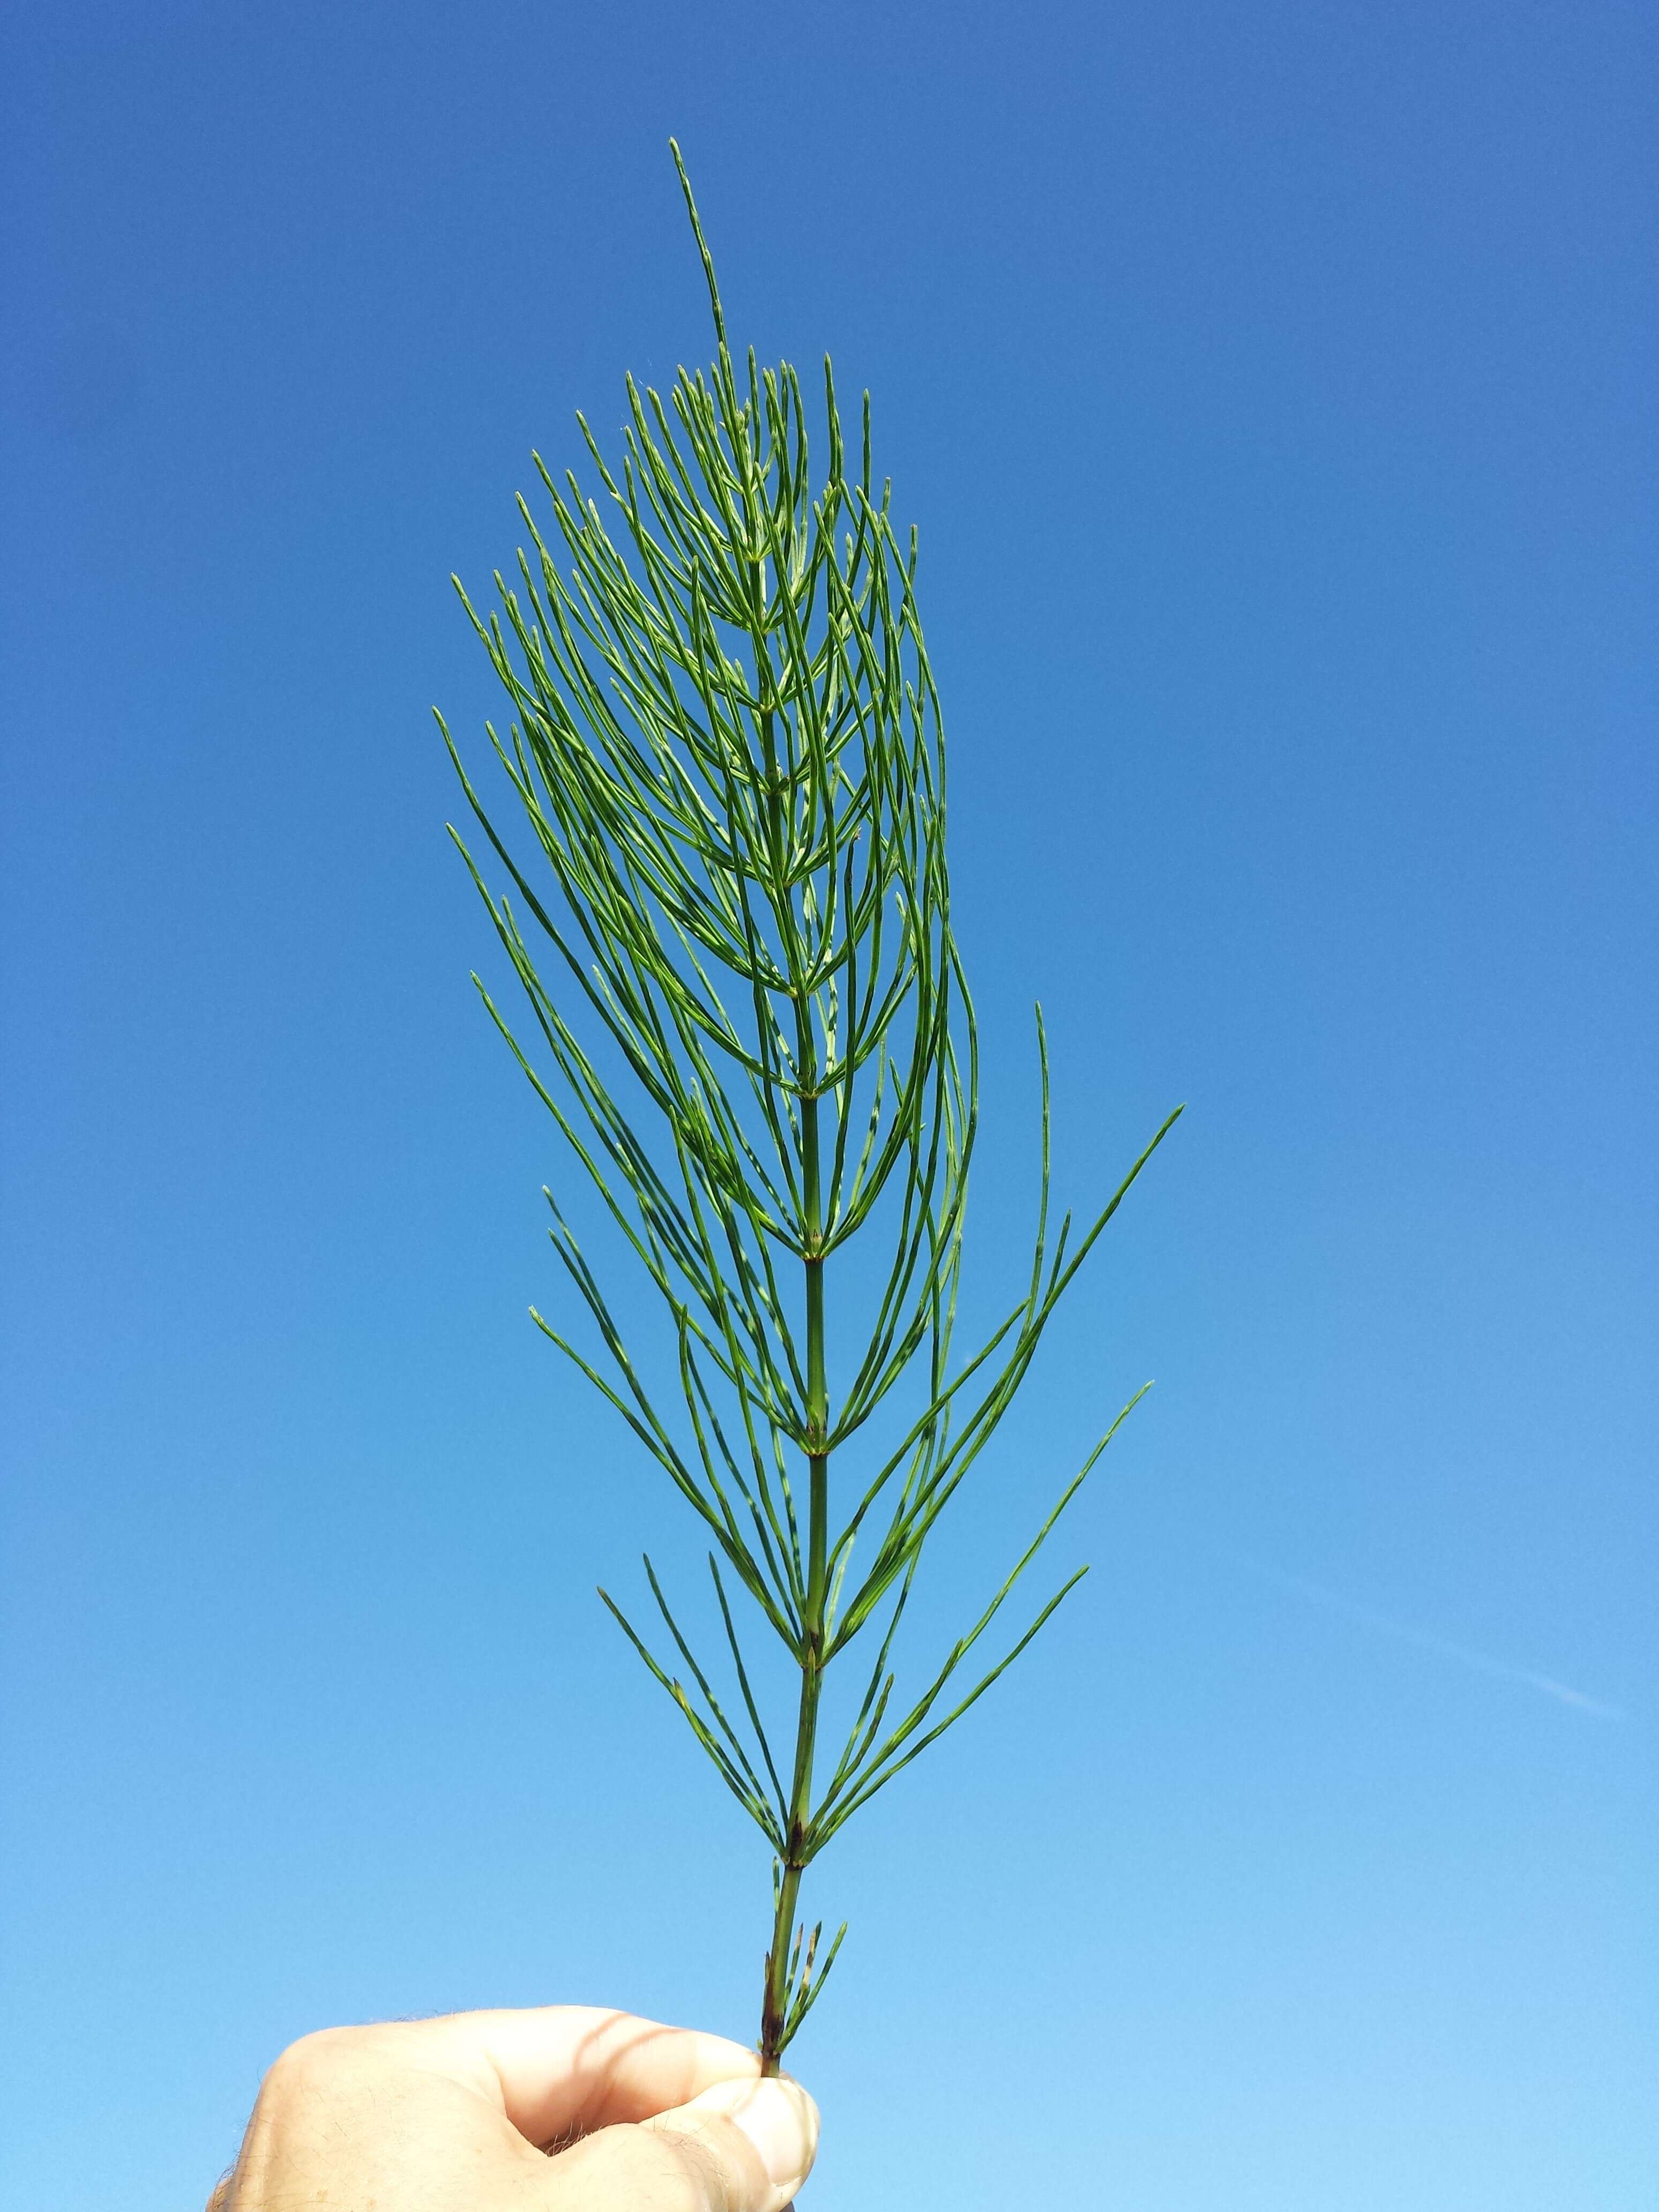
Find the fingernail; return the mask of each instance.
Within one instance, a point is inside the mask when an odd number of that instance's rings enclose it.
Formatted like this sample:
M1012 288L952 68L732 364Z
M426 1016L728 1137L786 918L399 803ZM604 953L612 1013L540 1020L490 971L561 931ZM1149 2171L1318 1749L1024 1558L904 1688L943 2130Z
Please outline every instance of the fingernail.
M783 2076L742 2085L743 2093L729 2112L732 2121L752 2143L764 2164L769 2179L781 2188L796 2188L805 2180L813 2161L818 2134L818 2112L811 2099L798 2082Z

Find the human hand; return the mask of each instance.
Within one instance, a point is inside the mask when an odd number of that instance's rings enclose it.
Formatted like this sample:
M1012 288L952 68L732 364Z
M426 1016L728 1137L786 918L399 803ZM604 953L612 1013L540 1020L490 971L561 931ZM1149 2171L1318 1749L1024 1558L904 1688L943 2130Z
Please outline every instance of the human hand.
M757 2053L726 2039L595 2008L473 2012L422 2021L321 2031L290 2046L266 2075L234 2169L213 2192L206 2212L290 2212L325 2204L331 2212L783 2212L813 2164L820 2118L811 2098L789 2077L761 2080Z

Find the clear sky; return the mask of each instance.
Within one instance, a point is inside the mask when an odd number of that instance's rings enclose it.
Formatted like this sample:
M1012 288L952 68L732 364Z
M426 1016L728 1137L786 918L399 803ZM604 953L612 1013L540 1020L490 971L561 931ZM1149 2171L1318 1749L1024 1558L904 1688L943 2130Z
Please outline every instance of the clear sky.
M811 1877L809 1901L852 1933L795 2065L827 2117L812 2206L1126 2207L1126 2212L1641 2212L1659 2200L1656 1511L1655 16L1600 0L1358 5L12 6L0 49L3 149L4 1660L0 2197L20 2212L173 2212L228 2160L262 2069L289 2039L350 2018L556 1998L614 2003L749 2038L769 1894L765 1856L592 1595L635 1589L647 1539L688 1578L700 1549L683 1513L525 1318L560 1307L538 1188L565 1171L467 981L493 945L446 837L456 798L428 717L438 701L469 740L496 710L447 579L505 564L531 449L577 459L580 405L603 434L621 420L621 378L665 380L710 345L697 270L665 145L683 143L712 234L735 336L874 393L880 465L921 532L923 608L951 742L953 884L981 1021L986 1111L973 1277L988 1297L1018 1265L1034 1187L1031 1000L1041 996L1055 1061L1056 1176L1084 1206L1179 1098L1189 1109L1087 1273L919 1605L914 1663L946 1641L1131 1389L1157 1377L1056 1548L1095 1570L1038 1646L949 1742L905 1775Z

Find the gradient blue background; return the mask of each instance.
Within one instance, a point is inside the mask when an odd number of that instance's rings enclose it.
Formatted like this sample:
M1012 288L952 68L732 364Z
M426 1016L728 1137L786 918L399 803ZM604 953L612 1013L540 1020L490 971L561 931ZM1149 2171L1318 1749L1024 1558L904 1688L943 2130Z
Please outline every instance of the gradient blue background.
M975 1278L991 1290L1018 1266L1032 1194L1030 1000L1044 999L1056 1064L1057 1175L1080 1205L1180 1097L1190 1109L1081 1286L976 1500L943 1544L917 1653L949 1637L1088 1440L1136 1383L1158 1387L1057 1545L1097 1570L1021 1669L820 1864L818 1906L854 1923L827 2000L796 2049L828 2115L818 2207L1126 2207L1126 2212L1639 2212L1657 2200L1653 15L1597 1L1367 5L17 7L0 51L5 294L5 1601L0 2197L22 2212L195 2205L231 2154L264 2064L305 2029L345 2018L556 1997L753 2033L767 1878L763 1853L592 1595L655 1532L682 1580L696 1535L523 1311L561 1297L538 1215L554 1133L493 1036L466 980L492 944L442 832L455 804L428 708L466 733L495 710L447 580L483 582L521 535L510 505L536 445L568 461L576 406L613 425L625 368L661 382L708 349L705 308L664 144L672 129L693 166L736 331L868 385L901 512L920 521L926 611L952 745L957 896L988 1054Z

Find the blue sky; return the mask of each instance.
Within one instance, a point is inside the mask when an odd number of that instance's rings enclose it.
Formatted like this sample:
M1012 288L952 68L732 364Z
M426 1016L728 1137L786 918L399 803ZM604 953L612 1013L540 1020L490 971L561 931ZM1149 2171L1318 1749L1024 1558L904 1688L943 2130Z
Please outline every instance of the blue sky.
M455 811L429 707L464 734L495 710L447 577L481 584L520 538L529 450L576 459L580 405L602 433L621 419L621 380L703 359L707 313L665 146L684 146L716 251L734 335L873 393L880 463L921 531L923 606L951 746L954 893L986 1046L973 1263L989 1293L1020 1263L1034 1162L1030 1000L1044 1004L1055 1068L1056 1176L1082 1206L1178 1098L1189 1103L1060 1324L994 1466L944 1542L916 1637L947 1642L1109 1415L1157 1378L1057 1546L1095 1569L1042 1643L814 1869L811 1902L853 1923L834 1986L795 2054L827 2113L809 2203L1121 2204L1138 2212L1635 2212L1655 2201L1656 1832L1653 16L1634 6L498 7L10 11L0 56L9 313L1 356L7 1078L3 1113L5 1456L2 2193L9 2204L189 2204L228 2159L264 2064L326 2021L489 2002L610 2002L748 2036L753 2033L768 1871L763 1854L592 1595L622 1588L645 1540L688 1576L699 1557L639 1458L524 1317L558 1302L538 1187L562 1169L553 1133L478 1010L469 968L494 972L486 926L442 831Z

